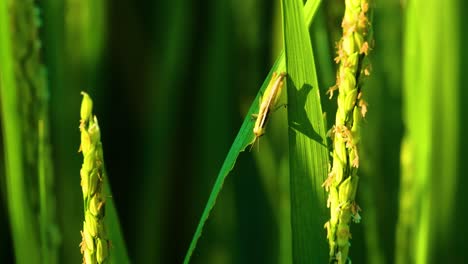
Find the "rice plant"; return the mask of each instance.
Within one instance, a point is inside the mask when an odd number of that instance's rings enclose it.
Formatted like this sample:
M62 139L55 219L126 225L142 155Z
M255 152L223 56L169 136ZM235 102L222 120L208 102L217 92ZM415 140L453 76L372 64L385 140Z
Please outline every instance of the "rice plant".
M468 94L462 75L467 61L464 12L468 7L464 1L408 0L356 0L206 1L176 0L172 1L0 0L0 241L0 263L362 263L466 263L465 222L467 209L464 194L467 139L463 135L467 121L462 106Z

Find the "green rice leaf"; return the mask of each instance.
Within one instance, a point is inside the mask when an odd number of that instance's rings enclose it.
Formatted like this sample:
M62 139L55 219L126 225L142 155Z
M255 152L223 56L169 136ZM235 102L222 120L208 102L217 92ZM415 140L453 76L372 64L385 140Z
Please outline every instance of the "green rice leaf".
M323 226L327 217L325 192L321 185L327 177L328 163L326 132L320 101L319 89L311 43L304 18L301 0L283 0L283 21L286 61L286 67L288 75L287 82L289 137L290 171L291 205L291 217L293 252L293 263L326 263L328 256L325 233Z
M123 237L118 216L113 199L107 199L106 204L106 217L104 218L105 224L108 229L108 236L112 244L111 243L110 263L130 263L127 252L126 246ZM112 197L112 193L109 185L107 181L104 182L105 193Z

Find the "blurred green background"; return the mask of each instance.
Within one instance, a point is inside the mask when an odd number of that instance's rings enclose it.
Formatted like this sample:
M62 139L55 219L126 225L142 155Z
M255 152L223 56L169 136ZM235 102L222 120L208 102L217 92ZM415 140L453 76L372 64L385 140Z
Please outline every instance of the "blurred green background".
M95 113L100 121L106 168L129 256L133 263L181 263L185 254L215 179L243 119L265 77L282 49L281 1L174 0L170 1L34 0L40 21L41 61L47 70L48 86L47 98L53 173L53 183L49 189L55 200L55 215L59 240L59 263L81 263L79 245L83 214L79 172L82 157L78 152L80 91L87 91L94 99ZM372 72L363 89L370 109L363 126L359 193L357 200L363 210L361 224L354 225L350 258L356 263L460 263L466 261L468 227L465 222L468 209L464 191L468 186L466 175L468 140L463 136L468 119L462 107L468 98L467 85L462 79L468 58L465 31L467 5L464 1L376 0L372 3L374 45L370 58ZM291 263L291 250L287 231L289 201L286 111L278 110L270 122L267 135L261 138L258 150L241 154L223 189L193 257L193 263ZM334 45L341 35L340 25L344 10L344 1L324 0L310 29L324 109L329 128L334 121L335 100L328 100L324 92L335 83ZM14 263L13 236L8 212L5 155L2 150L0 162L0 263ZM0 0L11 6L24 2Z

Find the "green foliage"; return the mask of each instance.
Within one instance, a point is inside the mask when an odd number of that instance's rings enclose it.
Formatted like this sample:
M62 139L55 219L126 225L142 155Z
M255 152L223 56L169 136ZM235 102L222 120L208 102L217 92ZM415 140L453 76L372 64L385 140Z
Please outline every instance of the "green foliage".
M249 111L229 152L227 155L226 159L221 168L209 198L198 225L184 261L184 263L188 263L199 239L202 233L204 225L207 220L209 215L215 204L218 196L223 186L223 184L228 174L233 168L237 158L240 152L244 151L246 147L252 143L253 135L253 127L254 123L251 118L258 106L258 100L257 103L255 103L251 106ZM268 84L273 72L275 68L278 68L277 64L273 68L269 75L269 76L262 86L261 91L265 90Z
M2 25L0 30L2 59L0 72L2 111L2 121L4 129L6 166L7 170L6 179L11 226L15 245L15 255L18 263L33 263L38 262L57 263L59 238L55 218L55 201L50 148L49 143L49 123L47 98L48 94L45 68L41 61L39 30L41 23L39 11L32 1L2 1L1 8Z
M397 190L399 185L400 165L400 147L403 128L401 113L401 92L402 88L401 71L396 65L401 65L402 54L401 45L396 45L401 38L402 11L399 1L386 1L378 3L381 8L373 8L373 14L372 29L374 33L375 45L370 53L371 71L370 77L365 79L364 90L364 98L369 104L369 112L363 121L361 137L362 137L360 153L361 158L360 169L360 180L357 197L358 203L364 209L361 213L363 220L360 225L354 225L352 248L350 255L353 262L381 263L393 263L395 242L395 227L397 219L391 216L397 214L398 210Z
M290 169L291 207L292 243L293 263L326 263L326 250L323 242L325 238L322 225L326 218L326 205L325 192L321 186L327 176L328 160L326 137L326 130L320 102L319 89L311 43L307 30L300 1L293 1L283 0L283 23L286 60L288 96L288 110Z
M9 6L5 0L0 3L0 52L2 60L2 68L0 79L2 106L2 119L3 133L5 140L5 157L9 157L6 161L6 172L7 170L6 183L9 199L9 204L8 204L11 226L17 259L19 263L38 263L39 257L39 244L37 233L35 237L30 236L35 234L33 222L27 219L32 219L33 213L30 205L27 200L27 190L24 179L24 173L22 157L23 150L22 145L21 134L22 128L21 119L18 112L18 102L15 78L13 54L12 50L9 15L7 12Z
M99 122L107 174L103 183L106 205L104 221L110 245L110 263L179 263L185 261L192 263L327 263L326 194L322 185L327 175L328 158L332 157L331 138L324 135L336 121L337 103L324 93L336 83L334 58L342 31L341 23L346 6L361 0L302 1L298 0L266 1L229 1L207 0L201 5L194 0L152 1L0 0L0 105L1 109L0 162L0 260L7 263L80 263L80 230L83 224L78 125L80 90L92 93ZM355 263L466 263L465 238L468 207L465 199L468 141L463 135L468 123L462 106L468 97L467 86L462 77L468 58L464 28L467 6L464 1L376 0L371 2L373 38L370 55L371 75L364 78L363 97L368 103L369 113L362 120L359 154L359 186L355 200L361 206L362 224L352 226L352 245L348 256ZM270 113L266 132L250 152L239 155L253 140L254 114L273 72L287 72L286 82L277 106L287 103L287 107Z
M228 174L233 168L239 153L252 143L253 135L253 129L254 123L251 118L252 114L256 113L259 106L258 103L260 96L265 91L272 76L273 72L280 72L285 70L284 54L280 57L272 68L268 76L265 80L256 98L250 108L235 140L220 171L198 225L184 261L184 263L188 263L196 247L198 240L202 233L203 228L222 188L225 180ZM305 6L309 25L318 6L318 2L312 1ZM323 121L320 110L320 121Z
M443 252L449 250L451 242L449 227L453 226L454 198L458 174L459 121L460 108L458 102L460 91L458 86L461 79L459 65L460 42L459 33L460 22L457 15L458 1L439 2L411 1L407 7L406 39L405 43L404 78L405 105L404 112L406 129L402 147L402 175L400 199L400 220L398 224L398 233L397 263L436 263L444 260ZM406 214L409 210L416 213L409 220ZM417 34L429 29L432 34ZM428 17L422 22L420 17Z

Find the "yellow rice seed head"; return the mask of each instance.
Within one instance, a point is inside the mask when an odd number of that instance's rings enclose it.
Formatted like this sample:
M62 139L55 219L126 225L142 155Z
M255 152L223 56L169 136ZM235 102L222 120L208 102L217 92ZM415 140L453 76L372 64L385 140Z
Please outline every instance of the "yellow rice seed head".
M89 196L91 196L95 194L98 190L99 186L98 186L100 181L99 176L99 171L98 169L93 169L90 174L89 172L88 186L88 190L87 192Z
M324 225L324 229L326 229L327 233L327 238L328 240L331 236L330 235L331 230L330 232L330 224L328 220Z
M342 90L341 90L337 97L337 99L338 109L342 108L343 103L344 103L345 96L345 92Z
M343 178L343 167L341 162L337 162L336 161L336 165L335 162L332 169L333 170L334 180L335 186L341 182ZM338 157L336 157L337 161L338 161ZM336 156L336 155L337 154L333 155Z
M354 74L348 69L345 69L340 83L340 92L342 91L346 94L355 89L356 85L356 82Z
M347 54L351 54L355 52L355 46L354 39L352 35L354 35L353 33L351 36L347 37L344 38L342 42L342 47L343 51Z
M337 76L337 85L339 89L339 95L337 99L338 107L336 118L335 129L332 174L335 179L332 184L326 186L329 193L329 198L327 203L330 207L330 219L328 225L327 237L329 238L330 252L330 259L339 264L347 263L349 250L349 240L351 236L349 224L352 218L359 218L354 201L356 194L359 178L356 174L359 161L357 145L360 139L359 134L361 118L365 115L368 106L358 98L357 75L358 68L364 75L368 74L367 68L359 69L363 55L367 55L370 49L369 44L365 39L368 33L369 21L367 16L368 6L367 0L345 0L346 7L342 23L343 34L339 44L340 64Z
M95 146L91 147L89 151L84 155L83 168L89 171L93 169L94 168L96 152L94 147Z
M338 201L337 194L338 196L337 189L335 188L331 188L329 193L330 199L331 208L336 208L336 206L338 205ZM335 210L331 210L331 215L329 222L332 228L332 232L335 229L332 227L335 227L338 221L339 215L339 211ZM331 233L334 234L333 232Z
M89 210L94 216L98 216L99 215L100 203L100 199L98 195L94 195L91 199L89 203Z
M345 94L344 92L342 98L340 98L340 107L339 111L340 115L342 115L346 123L347 121L348 123L348 116L349 112L347 108L346 107L346 96L349 92L353 91L351 90ZM345 126L347 124L345 123L340 125L342 126L341 127Z
M94 257L94 254L88 251L85 251L84 254L84 263L87 264L96 264L96 261Z
M338 107L338 110L335 119L335 125L344 125L346 119L346 115L343 108ZM338 100L338 105L340 105L340 100Z
M365 42L364 42L360 49L359 53L361 54L368 55L370 49L369 44L367 41ZM369 73L369 69L365 69L364 73L365 73L366 76L369 76L370 72Z
M89 131L89 133L91 144L96 145L101 140L101 136L99 127L96 116L95 118L94 116L94 121L92 125L90 127L88 131Z
M98 142L97 147L96 156L97 154L96 158L98 160L96 161L103 162L103 152L101 142Z
M357 20L358 19L355 13L351 10L347 8L346 8L342 23L341 25L343 29L343 37L347 37L355 31Z
M350 159L352 167L357 168L359 167L359 158L356 146L355 148L350 151Z
M350 91L346 96L345 102L344 106L346 111L349 112L353 110L354 107L355 109L355 105L357 94L357 89L354 89Z
M354 73L356 72L359 60L359 53L357 52L355 52L351 54L347 57L346 64L346 66L348 70L353 72Z
M367 11L365 11L363 10L358 16L358 21L357 25L359 30L364 34L367 34L367 31L370 24L368 18L366 14Z
M329 220L325 223L324 227L327 228L330 235L330 236L334 236L335 235L335 231L332 227L331 229L332 223L331 225L330 220Z
M359 34L358 33L354 34L354 40L356 44L357 48L358 51L359 49L359 52L362 48L364 43L364 39L362 35L363 34Z
M357 107L355 107L353 111L353 124L351 130L353 137L356 137L354 143L357 144L359 140L358 136L360 131L360 125L362 117L362 115L360 109Z
M82 168L81 168L80 172L81 178L81 184L83 195L83 197L87 197L89 193L88 194L89 184L89 176L88 171Z
M82 230L80 231L82 238L82 240L79 245L80 249L80 253L84 254L85 251L88 250L86 244L83 231Z
M339 247L347 247L349 242L350 234L349 224L341 223L339 225L338 223L337 234L337 243Z
M85 121L90 119L92 115L93 102L92 101L88 94L84 92L80 92L83 96L80 112L80 116L82 121Z
M85 154L89 151L89 150L91 146L91 141L89 133L85 130L83 129L81 132L81 142L80 149L84 155Z
M360 9L361 4L361 0L346 0L345 3L346 7L354 10L359 9Z
M356 195L357 186L359 178L356 176L353 176L346 178L340 186L338 192L339 192L339 196L338 198L340 202L340 204L348 204L354 201L354 199Z
M334 156L334 162L333 167L335 179L335 183L338 184L343 180L344 175L343 171L344 169L344 165L341 161L337 154L336 153L332 156ZM332 187L331 189L333 189Z
M338 64L342 59L346 57L346 54L344 52L341 47L342 40L341 40L336 44L337 48L337 55L334 59L335 63L337 63Z
M344 205L348 200L348 194L350 186L350 177L347 177L338 188L338 196L339 204Z
M107 258L109 253L108 250L108 246L107 241L101 240L103 239L98 238L97 241L97 245L96 258L98 263L103 263Z
M340 162L344 165L346 164L346 148L344 140L341 136L336 136L335 139L334 145L337 156Z
M367 0L361 0L361 12L366 13L368 12L369 8L369 1Z
M97 231L98 227L97 218L90 213L91 212L86 212L85 221L86 226L89 233L92 237L95 237L97 235L98 229Z
M89 231L85 222L83 222L83 235L87 250L91 252L94 252L95 248L94 247L94 240Z

